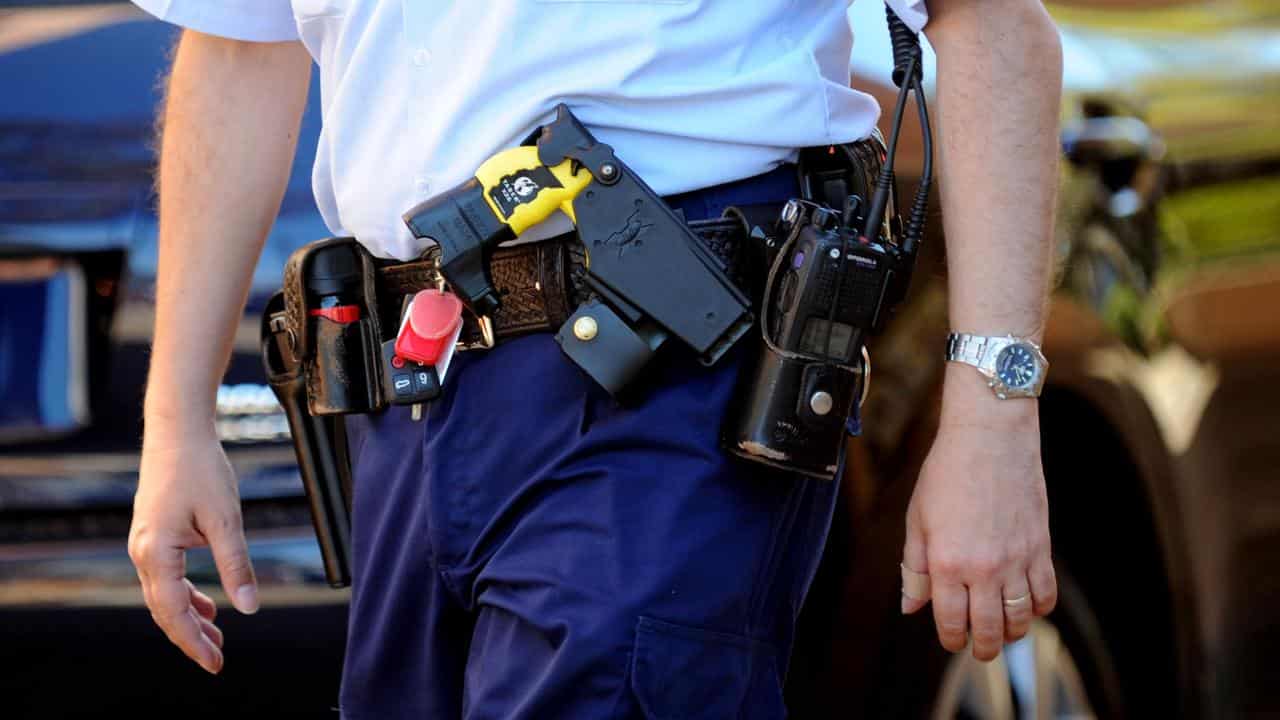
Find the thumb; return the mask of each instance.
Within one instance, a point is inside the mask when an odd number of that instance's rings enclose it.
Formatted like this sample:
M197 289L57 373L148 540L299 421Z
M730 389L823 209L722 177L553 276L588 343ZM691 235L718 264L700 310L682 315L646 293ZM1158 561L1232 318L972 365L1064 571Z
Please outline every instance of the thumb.
M238 507L230 513L213 521L203 532L209 542L212 553L224 590L236 609L245 614L255 613L259 606L256 580L250 559Z
M902 587L901 610L903 614L912 614L927 605L930 599L930 587L926 549L923 532L910 515L908 515L901 572L902 576Z

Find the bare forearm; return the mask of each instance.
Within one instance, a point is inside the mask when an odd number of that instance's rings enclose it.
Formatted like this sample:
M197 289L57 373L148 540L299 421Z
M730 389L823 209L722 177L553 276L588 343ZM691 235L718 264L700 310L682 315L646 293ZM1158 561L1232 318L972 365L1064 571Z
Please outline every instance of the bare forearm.
M1042 330L1050 262L1050 244L1056 186L1062 62L1058 36L1039 3L1025 1L935 0L929 4L934 18L927 31L938 56L938 100L940 120L940 181L948 256L951 322L955 329L982 334L1011 333L1036 337Z
M177 50L164 110L159 175L160 203L160 236L156 324L146 402L147 419L182 431L211 426L215 391L229 357L232 340L247 294L251 275L265 237L277 213L291 165L308 84L310 59L298 43L246 43L186 32Z
M1043 331L1051 261L1051 242L1058 167L1058 128L1062 70L1061 46L1057 32L1040 3L1029 0L930 0L931 21L926 31L938 57L938 96L940 135L940 183L948 258L951 325L955 330L986 335L1011 334L1039 339ZM1028 403L997 404L972 369L951 367L948 376L947 407L969 413L972 398L997 413L1023 410Z

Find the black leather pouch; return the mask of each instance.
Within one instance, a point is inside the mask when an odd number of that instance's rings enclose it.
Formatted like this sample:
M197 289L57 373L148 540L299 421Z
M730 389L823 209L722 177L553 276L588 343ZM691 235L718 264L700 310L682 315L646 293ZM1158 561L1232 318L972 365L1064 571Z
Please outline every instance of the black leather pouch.
M376 266L373 257L353 238L330 238L305 245L290 256L285 269L284 292L288 325L295 336L305 379L310 414L317 416L375 412L386 406L381 380L381 340L383 336L376 290ZM316 275L323 277L334 255L343 255L343 265L352 271L354 278L344 284L340 293L322 286Z
M600 300L593 299L583 303L556 335L556 340L570 359L612 395L616 397L640 374L667 336L652 323L643 323L634 329Z

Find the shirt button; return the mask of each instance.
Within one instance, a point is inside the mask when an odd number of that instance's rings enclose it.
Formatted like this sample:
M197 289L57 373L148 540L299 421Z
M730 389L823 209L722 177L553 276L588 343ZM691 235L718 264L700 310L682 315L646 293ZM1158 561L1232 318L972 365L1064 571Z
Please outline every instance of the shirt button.
M431 59L431 52L423 47L415 51L412 55L412 61L417 66L425 66Z
M424 176L420 176L415 179L415 189L420 195L424 195L430 192L431 186L430 179Z

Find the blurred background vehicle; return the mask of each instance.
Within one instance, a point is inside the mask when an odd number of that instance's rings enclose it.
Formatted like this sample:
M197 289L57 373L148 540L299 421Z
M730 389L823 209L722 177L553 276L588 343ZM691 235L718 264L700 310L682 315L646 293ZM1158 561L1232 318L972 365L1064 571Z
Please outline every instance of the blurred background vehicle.
M1280 716L1280 664L1270 650L1280 639L1280 416L1280 162L1280 5L1269 0L1073 0L1049 4L1062 29L1067 72L1062 135L1065 156L1057 244L1061 270L1045 346L1053 366L1041 408L1061 608L991 665L940 650L927 613L904 620L898 613L898 565L905 505L936 424L946 318L938 222L910 302L872 350L875 372L864 436L853 443L838 519L805 615L787 694L795 717L1079 718ZM320 116L313 92L284 206L266 246L218 405L218 426L240 478L251 550L263 589L263 611L249 619L224 610L229 660L222 677L210 678L168 644L149 619L125 550L141 423L141 396L153 309L156 237L151 184L153 116L175 31L122 3L0 2L0 204L0 657L5 717L61 717L120 712L138 715L334 716L348 595L326 587L281 415L261 377L256 316L293 248L327 234L310 198L309 173ZM890 55L878 1L855 2L855 83L888 100ZM206 553L188 560L193 580L216 589L216 575ZM912 182L912 148L906 147L899 176Z

